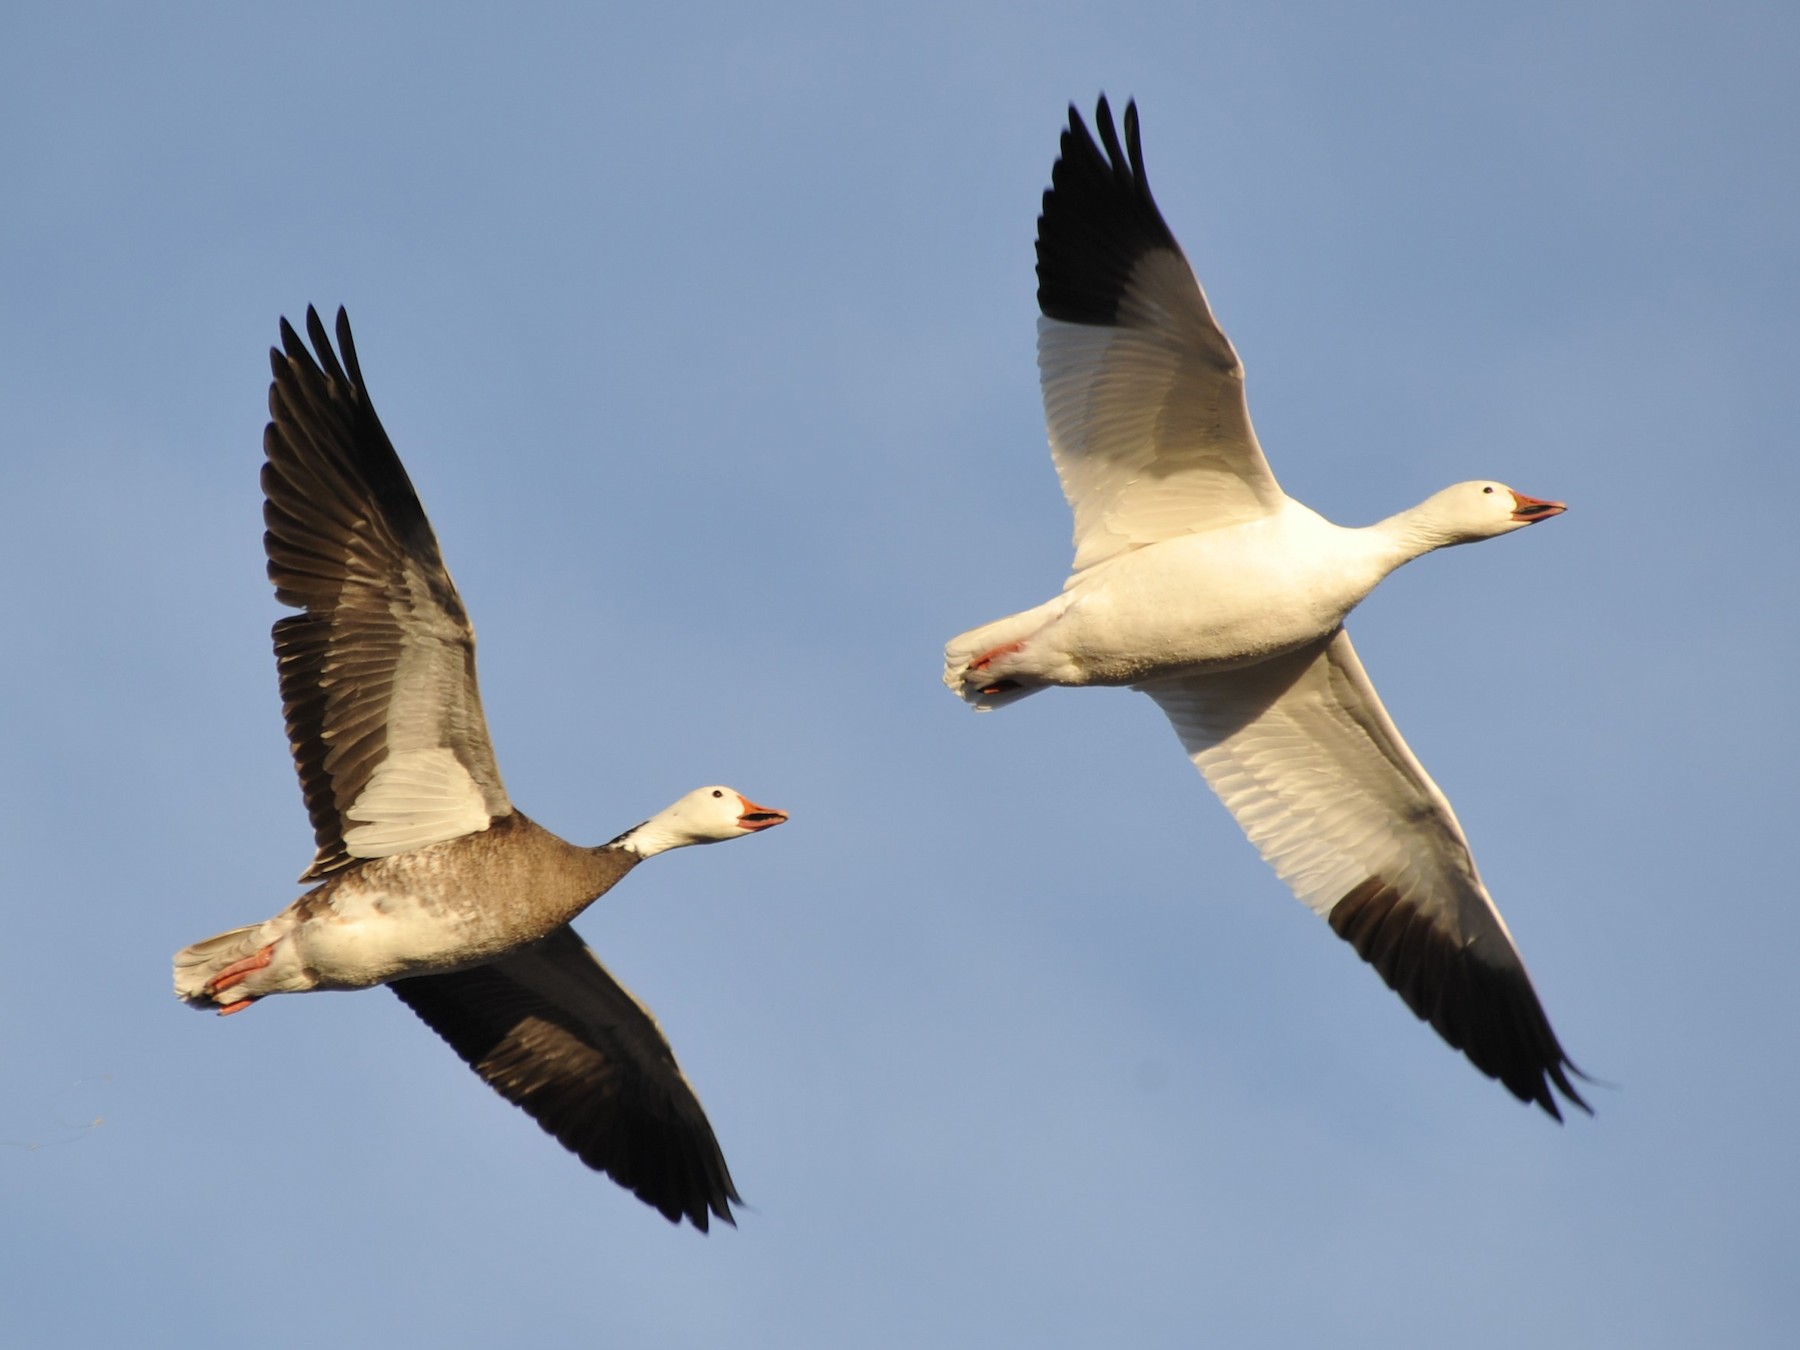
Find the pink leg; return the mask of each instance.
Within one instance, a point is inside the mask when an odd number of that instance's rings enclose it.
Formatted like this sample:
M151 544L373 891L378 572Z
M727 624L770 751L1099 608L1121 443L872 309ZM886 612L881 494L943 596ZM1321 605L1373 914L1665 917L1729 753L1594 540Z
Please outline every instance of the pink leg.
M210 996L216 996L221 991L239 984L251 974L268 966L272 959L273 943L250 956L239 960L225 967L206 983L202 991Z
M258 996L253 996L220 1007L217 1014L221 1017L239 1013L249 1008L259 1000Z
M993 648L969 664L968 669L976 671L983 670L996 659L1004 655L1015 653L1022 650L1024 644L1023 640L1019 640Z

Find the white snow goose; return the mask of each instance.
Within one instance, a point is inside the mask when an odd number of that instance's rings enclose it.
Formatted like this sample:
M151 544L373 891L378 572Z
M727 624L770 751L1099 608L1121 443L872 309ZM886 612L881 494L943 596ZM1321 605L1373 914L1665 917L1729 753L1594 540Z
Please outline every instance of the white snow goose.
M1074 517L1074 570L1055 600L957 636L946 647L945 683L980 711L1052 686L1125 685L1149 694L1168 716L1192 760L1281 879L1478 1069L1560 1121L1557 1094L1588 1111L1509 932L1481 880L1452 809L1390 721L1342 626L1347 615L1393 569L1434 549L1508 534L1563 512L1564 504L1528 497L1490 479L1460 483L1367 528L1341 528L1284 494L1251 430L1241 364L1149 191L1134 103L1125 110L1123 150L1104 97L1096 117L1103 153L1073 107L1038 224L1039 367L1052 456Z
M301 611L275 623L273 634L288 733L318 850L301 882L319 882L275 917L189 945L174 957L175 992L191 1005L235 1014L266 995L388 985L486 1081L591 1167L606 1173L670 1219L707 1231L710 1214L731 1223L738 1195L708 1120L653 1017L597 960L568 924L642 860L673 848L743 837L787 819L725 787L702 787L600 848L577 847L536 825L510 804L495 762L477 688L472 628L412 485L369 400L346 314L336 317L341 362L317 313L307 310L313 353L283 319L264 441L265 549L278 600Z

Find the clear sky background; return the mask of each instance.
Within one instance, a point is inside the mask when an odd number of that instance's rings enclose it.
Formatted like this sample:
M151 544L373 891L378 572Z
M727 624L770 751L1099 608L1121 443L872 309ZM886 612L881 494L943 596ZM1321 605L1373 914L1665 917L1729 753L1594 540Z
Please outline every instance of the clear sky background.
M392 6L14 5L0 21L0 373L5 756L0 768L0 1342L11 1345L1321 1346L1785 1347L1800 1324L1794 889L1800 357L1800 14L1790 4L963 4ZM1256 858L1145 698L1056 692L978 719L938 685L943 640L1058 589L1071 529L1045 449L1034 362L1033 227L1069 101L1139 99L1151 182L1247 365L1257 428L1286 489L1338 521L1361 524L1478 474L1572 508L1526 535L1430 557L1389 580L1351 624L1394 718L1455 803L1564 1043L1593 1075L1598 1116L1557 1128L1449 1052ZM383 992L274 1000L227 1022L186 1011L168 992L173 949L286 905L312 845L280 726L257 488L270 342L309 303L349 306L374 400L416 482L480 633L485 706L513 800L564 836L598 844L695 785L721 780L794 813L773 835L656 860L592 910L580 929L661 1020L708 1109L749 1207L736 1231L679 1230L566 1155Z

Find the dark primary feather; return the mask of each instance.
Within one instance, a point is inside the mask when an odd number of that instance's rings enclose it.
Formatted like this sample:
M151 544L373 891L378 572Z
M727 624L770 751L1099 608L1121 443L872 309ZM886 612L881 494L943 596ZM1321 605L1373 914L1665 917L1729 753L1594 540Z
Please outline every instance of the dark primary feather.
M1562 1119L1554 1088L1582 1110L1592 1112L1572 1084L1580 1075L1559 1043L1518 951L1481 882L1454 814L1387 716L1346 633L1341 630L1323 641L1248 668L1148 683L1140 687L1163 707L1194 761L1235 814L1270 862L1301 855L1320 865L1339 856L1358 860L1363 878L1331 901L1328 922L1445 1041L1520 1099ZM1304 838L1308 845L1294 850L1271 843ZM1351 813L1334 825L1326 824L1339 811Z
M1570 1079L1578 1074L1558 1043L1516 950L1478 877L1451 809L1388 719L1345 634L1241 670L1153 679L1139 685L1167 711L1193 760L1277 869L1418 1013L1483 1072L1560 1120L1555 1090L1586 1110ZM1077 570L1180 533L1268 516L1287 505L1251 431L1241 366L1148 188L1136 104L1127 105L1122 142L1103 97L1095 114L1097 141L1072 106L1038 224L1039 358L1053 458L1076 519ZM1402 808L1358 794L1355 781L1364 771L1391 789ZM1307 872L1340 877L1349 894L1308 895ZM1393 856L1402 838L1412 840L1412 859Z
M1038 299L1043 314L1051 319L1086 325L1114 324L1137 262L1151 250L1164 249L1180 255L1180 248L1151 195L1144 169L1135 102L1128 104L1125 117L1126 152L1122 152L1107 101L1100 98L1095 119L1106 152L1104 156L1073 105L1038 223L1037 255Z
M278 621L273 631L287 730L319 852L302 880L322 878L355 862L345 847L346 816L388 753L390 715L398 702L462 761L497 815L507 806L482 716L475 677L473 632L417 495L367 396L346 313L336 319L341 362L317 313L309 307L306 324L312 352L284 318L281 349L271 349L270 421L264 435L265 552L278 600L305 611Z
M1569 1073L1580 1074L1561 1047L1517 953L1503 941L1484 944L1479 936L1463 944L1380 877L1371 877L1352 889L1329 912L1329 922L1405 1001L1416 1015L1434 1027L1448 1044L1459 1050L1484 1074L1499 1081L1522 1101L1534 1102L1560 1122L1562 1118L1551 1084L1584 1112L1593 1112L1570 1082Z
M503 1097L519 1106L587 1165L605 1173L676 1223L684 1216L704 1233L711 1214L734 1224L730 1203L741 1203L710 1124L655 1021L605 969L567 925L546 940L490 964L452 973L397 980L388 985Z

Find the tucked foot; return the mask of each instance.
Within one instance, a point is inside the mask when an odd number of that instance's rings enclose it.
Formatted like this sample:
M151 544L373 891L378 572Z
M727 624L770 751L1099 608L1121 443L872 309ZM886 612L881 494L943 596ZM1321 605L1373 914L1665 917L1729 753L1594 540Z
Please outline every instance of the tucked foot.
M1008 679L1002 679L980 688L979 692L984 695L995 695L1020 688L1019 682Z
M259 996L249 996L238 1001L221 1006L218 1010L218 1015L222 1017L231 1015L246 1010L259 1000Z
M969 664L968 671L978 671L986 669L990 663L1002 656L1012 654L1022 650L1024 643L1022 639L993 648ZM986 689L982 692L992 692Z
M271 963L274 944L269 944L250 956L241 959L223 968L204 985L202 992L208 997L216 998L217 994L240 983L254 972L265 968ZM225 1012L234 1011L240 1006L248 1006L248 1001L241 1001Z

